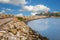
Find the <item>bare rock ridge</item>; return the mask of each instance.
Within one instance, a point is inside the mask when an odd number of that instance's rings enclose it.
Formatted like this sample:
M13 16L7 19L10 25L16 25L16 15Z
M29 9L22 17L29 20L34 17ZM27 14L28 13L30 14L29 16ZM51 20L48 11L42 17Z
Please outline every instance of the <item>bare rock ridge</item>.
M9 17L11 18L8 17L6 18L4 18L0 19L0 40L49 40L45 37L43 37L39 34L38 34L28 26L24 23L25 22L17 19L19 18L15 17Z

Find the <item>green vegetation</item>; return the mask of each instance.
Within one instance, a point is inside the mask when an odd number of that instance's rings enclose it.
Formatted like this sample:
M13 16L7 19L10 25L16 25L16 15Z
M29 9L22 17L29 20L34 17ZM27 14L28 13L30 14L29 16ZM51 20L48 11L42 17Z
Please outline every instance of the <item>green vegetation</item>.
M53 13L49 12L45 13L46 12L42 12L35 15L42 16L40 15L49 16L53 16L60 17L60 12L51 12Z
M60 16L58 13L54 13L54 16Z
M18 20L22 21L25 20L21 17L17 17Z
M18 20L22 21L27 20L22 17L17 17Z

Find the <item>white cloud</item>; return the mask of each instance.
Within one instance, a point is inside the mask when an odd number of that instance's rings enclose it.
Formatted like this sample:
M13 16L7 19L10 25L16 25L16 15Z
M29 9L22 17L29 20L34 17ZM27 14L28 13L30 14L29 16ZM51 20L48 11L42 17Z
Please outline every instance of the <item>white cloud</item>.
M6 3L10 2L10 0L0 0L0 2Z
M5 8L5 10L11 12L16 11L14 10L9 8Z
M32 12L31 15L36 16L34 15L38 13L36 12Z
M37 5L33 6L29 5L31 6L24 6L22 9L22 10L27 11L31 11L32 13L30 14L34 15L37 14L38 11L49 11L51 9L44 5Z
M7 3L18 4L26 4L27 3L26 0L0 0L0 2Z
M37 5L33 6L29 5L31 6L25 6L24 5L23 10L30 11L35 11L35 12L40 10L45 11L49 11L51 9L46 6L42 5Z
M28 11L32 11L33 10L33 6L23 6L23 10Z
M23 14L21 13L19 14L15 15L17 16L23 16Z
M55 11L52 13L58 13L60 11Z
M0 14L5 13L5 10L2 10L0 13Z
M13 9L9 9L7 8L5 9L11 11Z
M37 14L37 11L41 11L39 10L44 11L49 11L51 9L44 5L36 5L34 6L30 5L28 6L24 4L27 4L27 1L25 0L0 0L1 3L8 3L18 5L22 4L20 5L24 5L22 8L22 10L20 9L19 11L31 11L32 16L33 15ZM10 11L12 10L10 9L5 9ZM20 15L21 15L21 14L20 13Z
M22 8L21 10L20 8L19 12L23 12Z

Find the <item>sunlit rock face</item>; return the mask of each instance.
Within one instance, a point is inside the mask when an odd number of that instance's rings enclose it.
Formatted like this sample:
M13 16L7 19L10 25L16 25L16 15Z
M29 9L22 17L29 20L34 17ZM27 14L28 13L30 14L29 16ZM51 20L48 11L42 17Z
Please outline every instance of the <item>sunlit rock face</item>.
M26 26L24 22L20 21L17 20L17 22L15 19L11 19L13 20L1 26L0 27L0 40L27 40L28 38L29 33L27 32L29 32L29 28Z

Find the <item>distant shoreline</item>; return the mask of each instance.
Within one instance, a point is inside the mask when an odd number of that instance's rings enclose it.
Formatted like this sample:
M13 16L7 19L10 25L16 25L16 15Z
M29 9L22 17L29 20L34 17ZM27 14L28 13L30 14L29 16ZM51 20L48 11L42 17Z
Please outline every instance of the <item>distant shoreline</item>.
M50 17L55 18L60 18L60 17L52 16Z
M47 16L43 17L37 19L25 21L26 24L31 21L37 20L40 19L50 18Z
M49 17L48 16L45 18L38 18L41 19L52 18L60 18L60 17L53 16ZM26 23L26 24L31 21L37 20L39 19L33 19L35 20L30 20L24 23Z

